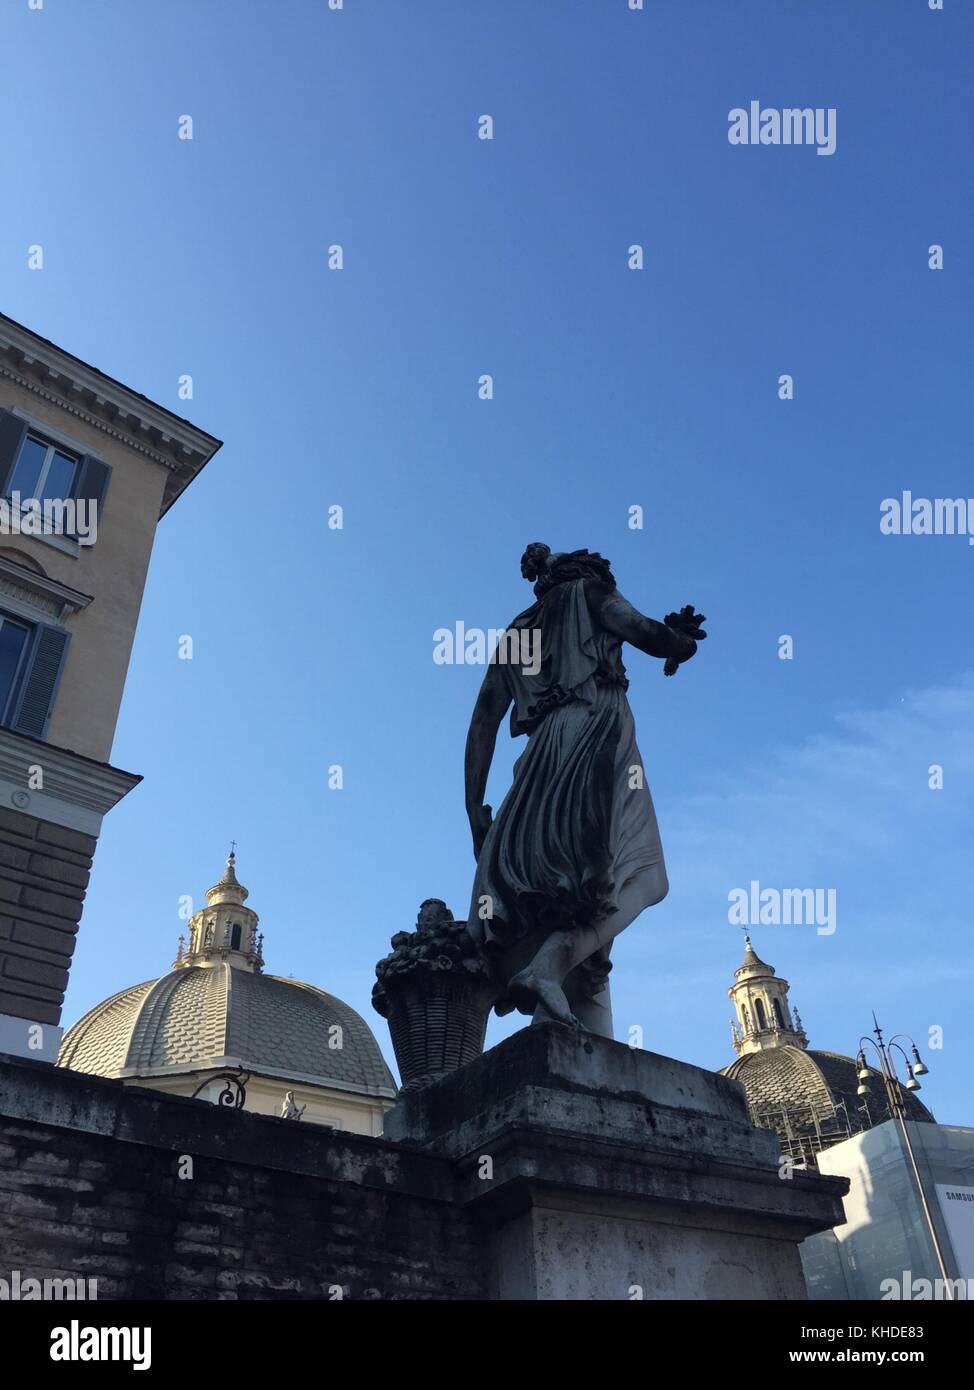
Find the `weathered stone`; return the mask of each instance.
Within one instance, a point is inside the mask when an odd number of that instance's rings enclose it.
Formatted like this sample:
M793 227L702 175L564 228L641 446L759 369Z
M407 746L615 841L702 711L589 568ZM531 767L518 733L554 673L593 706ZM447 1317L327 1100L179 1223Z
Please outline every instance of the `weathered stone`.
M347 1299L631 1298L637 1286L645 1297L801 1297L803 1290L794 1243L805 1234L841 1220L841 1182L797 1174L790 1183L779 1180L774 1139L750 1127L740 1086L706 1071L551 1025L528 1028L462 1070L404 1100L391 1114L400 1139L376 1139L214 1106L18 1059L0 1063L0 1244L21 1269L41 1264L65 1275L98 1277L100 1298L331 1298L337 1286ZM176 1154L194 1157L194 1180L177 1178ZM78 1181L94 1189L78 1194L61 1185Z
M95 852L97 841L94 837L62 826L42 821L37 823L36 835L38 840L44 843L61 847L91 859Z
M29 862L16 867L28 867L31 875L83 890L87 887L90 877L90 871L88 867L44 854L34 854L29 857Z
M0 1167L0 1245L23 1268L41 1262L63 1274L98 1278L99 1298L330 1298L335 1285L351 1300L372 1289L384 1297L481 1298L485 1292L478 1260L482 1237L475 1219L453 1200L453 1164L380 1140L218 1107L18 1059L0 1062L0 1144L8 1166ZM78 1177L96 1188L85 1200L50 1186L66 1177L43 1166L51 1158L77 1166ZM176 1177L175 1154L191 1154L196 1176L189 1182ZM27 1195L15 1185L24 1176L30 1181Z
M459 1071L416 1091L406 1092L386 1117L386 1135L454 1159L464 1179L459 1198L478 1212L489 1230L490 1294L501 1299L805 1298L797 1245L806 1235L842 1223L842 1185L798 1171L786 1181L779 1176L777 1139L751 1125L743 1089L720 1075L550 1023L521 1031Z
M0 917L0 1015L7 1015L6 1048L29 1055L36 1045L19 1036L11 1021L22 1019L44 1024L58 1024L95 844L95 838L18 813L0 809L0 902L7 908ZM43 1056L56 1057L58 1035L52 1032Z

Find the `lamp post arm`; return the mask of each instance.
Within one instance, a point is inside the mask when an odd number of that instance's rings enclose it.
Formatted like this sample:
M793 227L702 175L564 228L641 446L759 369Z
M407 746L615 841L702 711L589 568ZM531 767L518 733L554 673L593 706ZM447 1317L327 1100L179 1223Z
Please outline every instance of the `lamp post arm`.
M876 1042L872 1037L862 1036L859 1041L859 1050L865 1062L864 1044L869 1044L877 1055L880 1065L879 1069L883 1080L891 1113L894 1117L899 1116L900 1104L898 1088L895 1081L895 1076L887 1054L887 1048L885 1044Z

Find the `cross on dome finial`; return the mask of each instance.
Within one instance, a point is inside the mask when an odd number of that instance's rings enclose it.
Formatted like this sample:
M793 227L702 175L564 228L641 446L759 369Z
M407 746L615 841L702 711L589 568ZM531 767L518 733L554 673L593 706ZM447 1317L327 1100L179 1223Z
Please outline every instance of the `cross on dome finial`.
M236 874L236 868L235 839L231 844L231 848L227 856L225 869L218 883L206 891L207 902L212 906L224 902L243 903L249 895L248 890L239 883Z

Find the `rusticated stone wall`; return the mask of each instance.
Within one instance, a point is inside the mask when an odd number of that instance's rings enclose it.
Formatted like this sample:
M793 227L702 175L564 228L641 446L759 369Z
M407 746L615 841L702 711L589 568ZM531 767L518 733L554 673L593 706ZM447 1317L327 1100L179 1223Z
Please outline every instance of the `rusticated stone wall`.
M345 1298L350 1299L477 1299L484 1296L479 1235L471 1215L455 1200L452 1164L384 1141L220 1107L7 1057L0 1059L0 1280L19 1270L22 1278L96 1278L98 1298L183 1299Z
M0 1014L58 1025L96 841L94 837L16 811L0 808Z

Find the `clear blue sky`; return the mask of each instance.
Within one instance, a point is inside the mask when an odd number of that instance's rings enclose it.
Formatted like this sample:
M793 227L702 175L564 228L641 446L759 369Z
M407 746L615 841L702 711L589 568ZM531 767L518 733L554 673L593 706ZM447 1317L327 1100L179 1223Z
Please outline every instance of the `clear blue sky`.
M838 929L830 938L798 925L756 929L756 946L789 979L814 1045L851 1052L874 1007L888 1029L945 1029L923 1093L943 1121L971 1124L973 674L970 597L974 551L962 537L881 537L879 503L906 488L923 497L971 495L971 153L974 10L958 0L933 13L923 0L649 0L640 14L619 0L384 3L350 0L336 13L322 0L46 0L42 12L8 0L0 8L5 143L0 268L4 311L226 440L224 449L160 526L112 760L146 779L105 821L69 988L66 1023L110 992L167 970L181 929L177 900L216 881L231 837L265 932L268 968L336 991L387 1032L368 1004L374 963L431 894L465 913L473 866L463 803L462 742L482 671L434 665L432 631L442 625L500 626L528 602L517 559L529 539L608 554L624 595L654 617L691 600L708 615L709 642L675 680L630 652L631 698L666 849L672 893L616 943L616 1032L641 1024L647 1047L713 1068L731 1061L726 991L743 946L727 917L727 892L744 884L837 889ZM755 98L767 106L836 107L837 151L729 145L727 112ZM497 806L518 748L502 733L490 794ZM27 271L29 244L44 245L46 269ZM327 530L328 504L345 507L345 530ZM327 765L344 765L345 789L327 790ZM645 246L646 269L627 270L627 247ZM929 244L945 246L945 270L927 269ZM329 244L344 246L345 270L327 270ZM494 374L495 400L477 399L480 374ZM778 400L780 374L795 376L795 400ZM631 504L645 507L645 530L627 529ZM481 114L494 117L494 141L476 139ZM175 396L182 373L195 379L193 402ZM944 764L944 790L926 785L933 762ZM795 637L795 660L776 657L784 633ZM176 657L182 633L195 641L193 662ZM176 139L182 114L194 119L193 142Z

